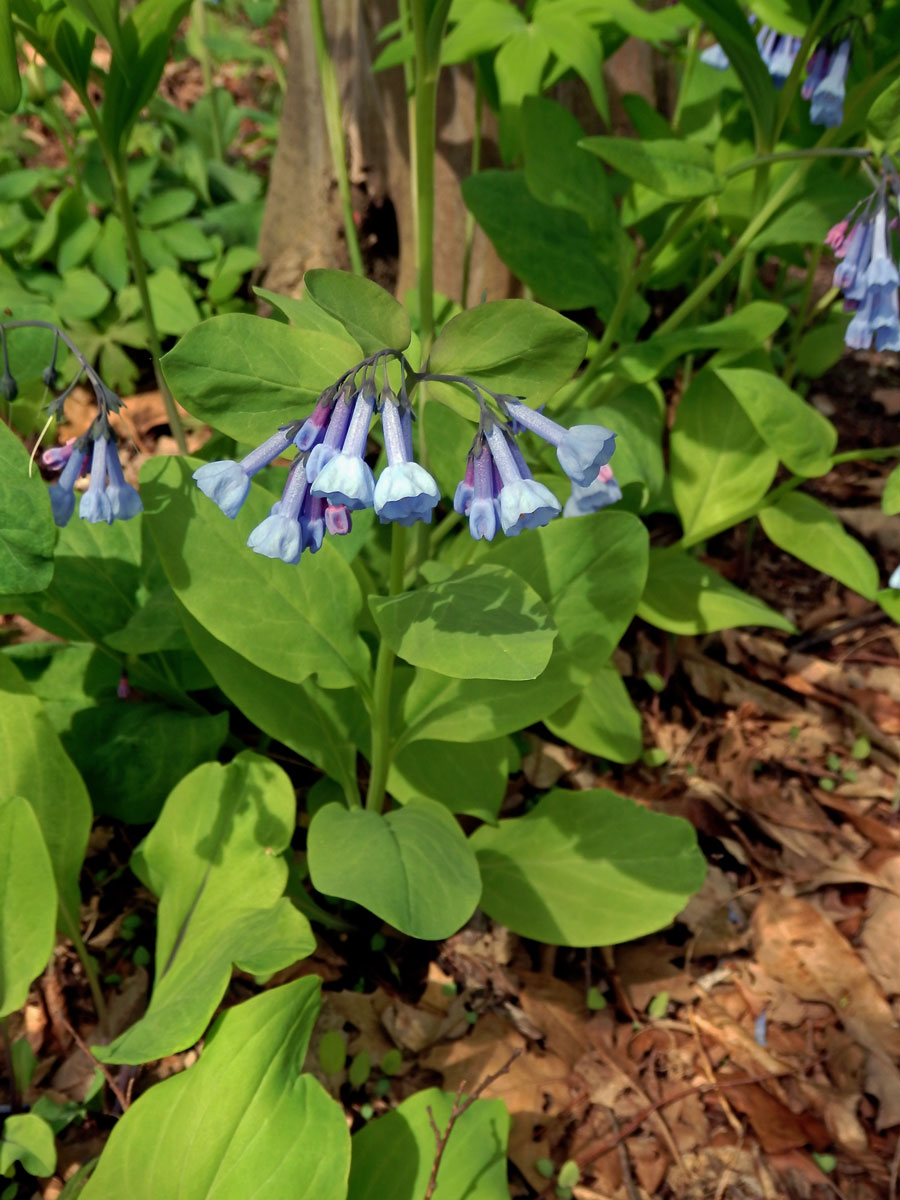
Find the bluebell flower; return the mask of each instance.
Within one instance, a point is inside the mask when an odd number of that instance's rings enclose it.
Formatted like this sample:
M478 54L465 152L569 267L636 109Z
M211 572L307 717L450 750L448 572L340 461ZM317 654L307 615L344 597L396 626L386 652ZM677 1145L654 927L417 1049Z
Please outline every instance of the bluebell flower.
M231 460L220 460L204 464L193 473L193 478L202 492L217 505L226 516L233 519L242 506L249 492L252 477L282 454L291 443L290 427L283 427L238 462Z
M83 493L79 505L79 517L91 523L112 523L114 519L110 500L105 491L107 467L106 469L108 441L102 434L94 438L91 457L89 485L87 491Z
M308 492L300 511L300 525L303 537L303 545L313 555L320 550L324 540L325 528L324 516L326 504L323 499L314 497Z
M477 455L470 456L473 466L473 493L468 512L470 533L474 539L492 541L499 526L498 490L495 481L495 473L491 454L486 443L483 443Z
M730 64L729 60L725 52L716 41L703 50L700 55L700 60L707 65L718 70L725 70L729 68Z
M311 450L320 439L330 421L336 390L332 387L323 392L319 399L313 412L304 422L293 439L295 445L299 451L304 452Z
M566 474L575 482L582 486L588 486L596 477L600 467L608 463L614 452L616 435L601 425L578 425L567 429L519 401L504 397L504 407L512 418L525 428L535 433L556 448L558 461Z
M474 456L470 453L468 457L464 478L456 486L453 502L453 508L461 516L467 515L474 495Z
M819 43L807 63L806 70L806 77L800 90L803 100L810 101L816 89L823 79L828 68L829 54L827 44Z
M900 590L900 565L898 565L892 573L888 581L888 587L896 590Z
M321 471L341 450L351 418L356 397L351 391L343 391L335 403L322 441L318 442L310 452L307 464L307 474L310 481L314 482Z
M898 288L900 284L900 273L894 261L886 200L882 197L878 200L874 220L867 211L853 226L848 235L839 235L839 225L830 230L826 242L836 247L835 252L840 259L834 274L833 284L843 290L846 309L855 313L845 333L845 344L856 349L868 349L874 336L877 350L892 350L900 348L900 316L898 312Z
M850 40L844 39L829 57L827 67L812 90L810 113L810 123L827 127L839 127L843 120L843 108L851 47Z
M329 505L325 506L324 519L326 531L330 534L336 536L345 536L352 530L352 519L349 511L345 505Z
M312 494L328 500L332 504L343 504L352 511L373 507L375 484L373 472L362 457L365 451L368 432L375 403L374 385L366 385L358 394L348 428L340 451L316 474L312 487Z
M768 59L767 64L775 87L781 89L791 73L798 53L802 44L801 38L782 35L776 42Z
M87 453L87 446L78 441L74 445L58 481L50 486L49 493L54 520L57 526L65 526L74 513L75 503L74 486L81 472Z
M308 485L304 461L298 458L293 463L280 500L273 505L269 515L252 530L247 540L248 547L260 554L270 558L277 558L289 564L296 564L299 560L304 547L303 534L299 518L301 507L307 497Z
M126 482L119 459L117 446L114 441L110 441L107 451L106 462L108 481L106 491L113 517L124 520L132 518L144 509L138 490Z
M485 436L502 483L499 493L500 522L506 536L516 536L524 528L533 529L547 524L561 512L561 506L548 488L531 478L523 475L512 451L508 436L497 424L485 430Z
M376 513L383 521L397 521L410 524L420 520L430 524L433 510L440 500L440 491L434 479L426 469L412 460L410 441L404 429L400 410L388 389L382 399L382 422L388 465L381 473L375 487L373 500Z
M611 504L618 502L622 497L622 493L610 467L606 465L601 468L595 480L587 487L582 487L576 483L572 483L572 492L563 509L563 517L572 517L594 513Z

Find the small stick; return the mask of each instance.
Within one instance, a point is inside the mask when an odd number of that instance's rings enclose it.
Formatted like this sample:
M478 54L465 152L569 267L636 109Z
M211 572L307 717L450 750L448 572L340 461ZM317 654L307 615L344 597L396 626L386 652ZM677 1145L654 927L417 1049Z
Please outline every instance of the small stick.
M443 1132L437 1126L431 1106L427 1106L429 1121L435 1136L436 1144L435 1156L424 1200L432 1200L437 1184L437 1176L448 1141L454 1126L461 1117L471 1106L497 1079L509 1072L513 1062L524 1052L521 1047L515 1050L503 1066L492 1074L487 1076L463 1102L462 1097L466 1084L465 1080L460 1081L446 1127Z
M88 1046L64 1015L60 1012L59 1019L71 1035L79 1049L90 1058L101 1071L107 1083L124 1113L129 1107L129 1101L106 1066L96 1058Z
M703 1094L712 1090L750 1085L769 1081L790 1074L786 1071L741 1079L709 1082L691 1086L654 1102L629 1121L617 1128L614 1136L606 1140L595 1150L578 1162L578 1167L582 1170L617 1147L625 1139L639 1128L647 1118L666 1106L695 1094ZM555 1185L551 1181L536 1200L549 1200Z

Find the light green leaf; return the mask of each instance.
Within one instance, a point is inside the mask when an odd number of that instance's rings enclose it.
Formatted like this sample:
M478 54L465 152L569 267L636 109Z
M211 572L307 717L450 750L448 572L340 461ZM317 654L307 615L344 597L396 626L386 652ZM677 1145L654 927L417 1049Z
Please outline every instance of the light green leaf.
M357 689L325 690L306 683L289 682L260 669L214 636L182 609L191 644L223 692L253 724L314 764L339 783L348 799L359 797L356 770L356 747L361 746L368 750L369 726L366 712Z
M164 267L151 275L148 280L148 286L154 318L159 332L181 337L200 323L201 318L195 302L185 283L182 274L170 267Z
M875 100L868 112L867 129L868 138L877 153L896 153L900 142L900 78L890 77L890 81Z
M763 442L740 404L712 371L704 369L692 382L679 403L670 439L670 464L672 491L682 524L686 545L692 545L733 523L766 494L777 469L777 455Z
M446 65L469 61L478 56L496 48L514 34L525 28L526 22L524 16L504 0L480 0L453 14L457 20L443 41L441 49L441 64Z
M59 900L59 928L69 937L78 938L80 895L78 881L91 824L91 806L83 781L62 747L39 702L9 659L0 654L0 798L27 796L40 826L53 868Z
M493 564L464 567L446 580L392 597L369 596L369 605L383 638L398 655L412 664L456 678L500 679L536 679L549 661L556 633L546 607L539 596L516 573Z
M882 510L889 515L895 515L900 513L900 466L894 468L886 480L882 496Z
M113 291L118 293L128 284L131 272L125 238L124 228L119 218L111 213L106 216L100 234L91 251L91 265Z
M875 599L879 584L877 565L863 545L848 533L825 505L809 496L794 490L760 512L760 522L767 536L780 548L815 569L830 576L869 599Z
M680 200L706 196L721 191L724 184L715 171L712 153L698 142L684 142L671 138L652 140L599 136L584 138L579 144L596 155L619 172L669 199Z
M141 224L150 228L170 224L187 216L194 207L197 197L193 190L187 187L172 187L155 193L143 202L138 211L138 219Z
M182 1200L302 1200L345 1200L351 1143L342 1109L310 1074L301 1074L308 1043L320 1004L320 979L308 976L263 993L225 1012L217 1021L196 1066L163 1081L143 1093L116 1124L96 1170L81 1195L81 1200L102 1200L125 1195L131 1200L153 1200L176 1195Z
M245 546L248 534L267 514L274 497L255 483L236 521L230 521L197 489L190 477L197 460L155 458L144 465L141 482L145 513L167 577L183 606L211 635L264 670L295 683L315 674L323 687L345 687L369 680L370 658L357 630L362 604L361 592L350 567L327 542L316 556L308 556L296 567L254 553ZM259 605L264 597L264 619L259 619Z
M604 231L607 238L618 226L618 220L609 187L607 174L598 160L577 145L585 134L576 119L561 103L542 97L526 97L522 110L522 135L526 184L537 200L547 205L568 209L580 215L592 229Z
M478 903L481 887L476 860L456 821L441 803L419 798L384 815L365 809L348 810L338 804L327 804L314 815L308 833L307 850L311 880L320 892L359 903L407 935L432 941L450 936L468 920Z
M545 723L552 733L580 750L621 763L635 762L640 756L642 747L642 728L640 712L634 706L618 672L612 665L606 665L586 684L583 691L550 717L545 718Z
M514 748L507 737L472 743L422 740L411 743L396 755L391 765L388 780L388 792L401 804L419 797L435 800L443 804L453 813L469 815L488 821L494 821L502 804L510 771L510 758Z
M365 355L370 355L382 349L404 350L410 343L411 332L408 315L401 305L385 290L372 281L346 272L327 269L316 269L305 272L304 281L306 296L327 313L338 320L361 347Z
M554 945L586 946L614 944L645 935L667 925L704 880L705 862L697 847L695 833L688 821L659 814L605 789L576 792L557 790L550 792L525 816L501 821L496 827L482 826L469 839L477 855L484 885L481 907L493 918L518 933Z
M444 1130L449 1122L454 1097L433 1087L410 1096L393 1110L366 1125L353 1136L348 1200L420 1200L425 1195L434 1158L435 1137L429 1118L429 1110L438 1128ZM477 1099L454 1124L440 1165L434 1193L436 1200L508 1200L506 1149L510 1125L510 1116L503 1101Z
M34 1112L7 1116L0 1128L0 1176L12 1173L11 1169L18 1161L31 1176L50 1177L56 1169L57 1155L53 1131L48 1123Z
M647 582L638 610L638 616L671 633L692 634L711 632L736 626L768 626L794 633L792 624L761 601L741 591L712 569L689 555L662 551L651 551Z
M175 396L192 414L239 441L262 442L281 425L308 415L320 393L354 363L347 357L347 340L324 333L314 334L247 314L226 314L209 319L189 331L162 360L165 376Z
M289 869L281 853L289 846L295 823L295 792L286 774L269 759L244 751L226 767L211 762L188 774L169 795L158 821L132 857L132 868L159 900L156 951L156 982L146 1015L108 1046L94 1048L99 1058L109 1063L141 1063L183 1050L201 1036L227 988L233 964L252 974L271 974L310 954L316 944L307 921L283 895Z
M655 500L663 491L665 480L665 464L663 456L664 415L659 396L650 385L632 385L624 388L608 401L597 408L579 414L579 420L589 423L599 423L616 432L617 438L613 467L617 481L622 488L636 481L644 486L645 503Z
M0 591L9 593L40 592L49 585L54 572L53 553L56 534L46 486L37 470L31 479L28 474L28 454L21 442L5 423L0 422Z
M764 442L774 450L789 469L796 474L807 476L825 474L831 467L830 457L837 443L837 431L831 423L776 376L766 371L748 368L718 368L715 373L739 403Z
M53 950L56 924L57 897L52 865L41 830L31 805L19 795L0 800L0 1019L25 1005L31 981L42 972Z
M278 310L296 328L314 333L325 333L343 342L346 347L346 362L351 365L363 357L362 349L337 319L309 299L305 300L283 295L261 287L255 286L253 290L255 294Z
M604 54L602 40L597 32L586 33L584 23L575 15L567 13L559 6L544 5L534 12L533 29L544 38L558 60L560 68L572 68L585 83L595 107L607 125L610 120L609 104L603 77Z

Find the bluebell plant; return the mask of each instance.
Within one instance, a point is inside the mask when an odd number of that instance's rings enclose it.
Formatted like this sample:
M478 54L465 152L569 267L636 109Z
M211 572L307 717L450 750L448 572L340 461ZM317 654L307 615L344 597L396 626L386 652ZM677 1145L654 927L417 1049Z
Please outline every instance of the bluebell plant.
M893 247L892 229L896 222L891 213L886 178L900 187L891 164L886 160L886 174L876 191L829 231L825 241L839 261L834 272L833 285L844 293L844 310L854 314L845 333L845 344L856 349L868 349L874 340L876 350L900 350L900 310L897 305L900 277Z
M479 419L462 482L456 488L453 508L468 521L472 538L491 540L500 529L507 537L545 525L564 510L552 491L534 478L517 442L522 431L531 432L555 448L559 464L572 481L573 494L565 506L568 517L594 511L622 498L608 463L615 449L615 434L600 425L562 426L514 397L496 393L468 377L414 372L401 353L385 349L354 366L321 394L310 416L285 425L239 461L224 460L204 464L193 473L198 488L230 518L236 516L248 494L252 476L293 447L296 451L281 495L261 524L252 529L246 544L256 552L295 565L305 549L314 554L321 547L325 533L340 536L350 531L353 511L372 508L382 523L430 523L441 496L435 479L414 457L412 387L427 380L462 384L471 391L479 407ZM386 464L377 479L366 457L370 426L376 413L381 417ZM400 364L400 391L396 395L387 378L387 361L393 357Z
M812 124L828 127L839 127L843 120L843 108L851 51L851 41L846 37L838 39L831 37L819 41L806 65L806 75L801 91L803 99L810 102L810 120ZM791 73L803 43L801 38L781 33L767 25L762 25L756 35L757 47L776 88L783 87ZM701 61L717 70L725 70L731 65L726 53L718 43L713 43L701 52ZM748 19L754 24L755 19L752 13Z

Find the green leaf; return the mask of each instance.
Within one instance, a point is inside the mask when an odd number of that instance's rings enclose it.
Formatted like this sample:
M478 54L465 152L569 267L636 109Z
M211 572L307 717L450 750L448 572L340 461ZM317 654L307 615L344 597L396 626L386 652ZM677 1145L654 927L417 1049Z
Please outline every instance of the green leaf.
M280 425L307 415L321 392L354 363L347 358L346 341L323 333L312 335L277 322L245 314L227 314L205 321L191 330L162 359L165 376L175 396L195 416L239 441L263 442Z
M718 368L715 373L739 403L764 442L773 449L793 473L808 476L824 474L831 468L830 457L837 443L837 431L831 423L776 376L766 371L748 368Z
M105 39L116 56L124 56L118 21L118 12L119 6L117 0L71 0L71 6L76 8L95 32Z
M112 213L105 218L98 240L94 244L91 253L91 264L97 273L114 292L120 292L128 284L131 272L125 238L124 228L119 218Z
M46 486L37 470L29 479L29 456L21 442L5 423L0 422L0 591L14 593L40 592L50 584L54 570L53 553L56 534Z
M665 419L659 395L648 385L632 385L625 387L609 400L597 408L579 414L579 420L589 423L599 423L616 432L617 438L614 462L615 477L622 488L633 482L641 483L644 496L644 504L660 496L665 486L665 464L662 451Z
M337 319L318 306L315 302L282 295L265 288L254 286L253 290L256 295L273 306L287 319L290 324L300 329L315 333L324 332L344 342L347 348L346 361L351 364L362 356L362 349Z
M156 950L156 982L146 1014L108 1046L94 1048L105 1063L142 1063L185 1049L201 1036L227 988L233 964L252 974L271 974L310 954L316 944L308 923L283 895L289 869L282 853L290 843L295 823L295 796L288 776L269 759L244 751L225 767L215 763L201 765L184 778L169 795L158 821L132 857L132 866L143 883L159 898Z
M192 188L182 187L172 187L153 194L141 204L137 214L140 224L150 228L170 224L188 215L194 207L197 197Z
M560 309L595 308L606 318L612 312L622 284L624 263L620 239L606 230L592 229L581 214L543 203L532 194L523 171L484 170L466 177L461 186L464 202L488 237L502 260L544 303ZM467 311L463 317L482 311L484 305ZM511 305L522 301L494 301Z
M580 750L621 763L635 762L640 756L642 747L642 727L640 714L633 704L618 672L612 665L606 665L585 686L583 691L550 717L545 718L545 723L552 733Z
M435 1153L435 1136L429 1120L429 1109L437 1127L444 1131L450 1118L454 1097L433 1087L410 1096L392 1111L368 1123L353 1136L348 1200L420 1200L426 1193ZM437 1200L508 1200L506 1153L510 1124L509 1114L503 1101L477 1099L455 1122L441 1161L434 1194Z
M413 664L456 678L504 679L534 679L547 667L556 633L546 607L537 594L512 571L490 564L464 567L448 579L396 596L369 596L369 605L383 638L400 657Z
M456 821L442 804L419 798L385 815L361 808L350 810L336 804L327 804L314 815L308 833L307 850L311 881L320 892L359 903L406 935L428 940L442 939L457 931L471 916L479 900L481 885L475 858Z
M12 23L10 0L1 0L0 5L0 111L11 114L18 106L21 100L22 90L18 64L14 29Z
M882 510L888 515L895 515L900 513L900 466L894 468L885 483L882 498Z
M453 813L469 815L489 822L495 820L502 804L510 771L512 744L507 737L473 743L421 740L409 744L396 755L391 765L388 781L388 792L401 804L420 797L435 800L443 804Z
M877 564L859 541L846 532L840 522L825 505L810 496L794 491L785 495L774 504L766 507L760 513L760 522L767 536L780 548L815 569L835 579L869 599L875 599L879 585Z
M19 795L0 800L0 1020L25 1005L32 980L42 972L53 951L56 925L57 897L52 865L41 830L31 805Z
M311 975L263 993L225 1012L217 1021L196 1066L148 1088L118 1121L80 1200L106 1200L114 1196L128 1196L132 1200L152 1200L177 1195L183 1200L229 1200L253 1196L255 1200L287 1200L314 1195L317 1200L345 1200L351 1143L342 1109L310 1074L300 1074L320 1002L320 980Z
M586 35L584 23L575 15L566 12L557 4L540 6L535 10L532 25L533 33L544 38L558 60L559 69L572 68L585 83L595 107L607 125L610 121L609 104L603 77L604 50L602 41L596 31Z
M336 1074L342 1070L346 1061L346 1044L342 1035L338 1030L332 1029L324 1032L319 1043L318 1054L319 1064L323 1072L327 1074Z
M148 278L148 286L154 318L159 332L180 337L188 332L200 323L201 318L195 302L181 275L171 267L163 267Z
M0 1176L10 1174L15 1163L20 1163L25 1171L34 1176L45 1177L52 1176L56 1169L57 1155L53 1131L48 1123L35 1113L25 1113L6 1116L0 1131Z
M687 554L651 550L647 582L638 610L638 616L666 631L681 634L699 634L739 626L766 626L794 632L792 624L762 602L736 588L711 568Z
M869 110L867 121L867 136L876 153L896 154L900 140L900 78L894 77L877 97Z
M479 0L452 14L455 23L443 41L441 49L441 64L446 65L470 61L474 58L495 49L514 34L524 29L527 24L522 14L503 0Z
M91 825L91 805L83 781L62 747L42 707L10 660L0 654L0 799L19 795L27 797L40 825L53 868L59 900L59 927L67 936L77 938L80 901L78 880Z
M102 280L89 269L81 267L67 272L64 278L54 275L44 275L41 279L41 290L51 297L54 307L60 316L66 320L78 322L93 319L101 313L110 300L110 292Z
M548 206L568 209L580 215L592 229L604 231L607 236L618 227L618 220L609 187L607 174L597 159L578 146L584 134L576 118L557 102L546 98L529 96L523 102L521 135L523 143L525 175L528 188L536 199Z
M765 495L777 470L777 456L758 435L751 420L729 390L711 370L703 370L694 379L679 403L670 438L670 465L672 492L682 524L686 544L691 545L741 519L743 514Z
M537 406L549 399L576 371L584 356L587 338L584 330L558 313L534 302L522 300L502 300L485 303L462 313L448 322L435 342L429 357L429 369L436 373L467 374L497 391L515 395L527 395L530 404ZM429 392L438 386L429 383Z
M361 347L365 355L370 355L382 349L404 350L410 343L411 332L408 315L401 305L385 290L372 281L343 271L324 269L306 271L304 282L306 296L327 313L338 320Z
M669 199L682 200L706 196L723 190L724 182L716 173L711 151L697 142L684 142L672 138L653 140L599 136L584 138L579 144L600 158L618 172Z
M585 684L606 662L631 620L643 591L647 568L648 538L643 522L630 513L609 511L582 518L559 520L523 538L509 539L491 548L491 561L502 564L523 578L547 604L559 634L553 653L564 652L573 678Z
M184 619L192 645L222 691L254 725L313 763L339 783L348 799L358 797L356 770L356 746L368 746L369 728L367 715L357 689L325 690L306 683L292 683L263 671L213 636L185 612Z
M247 534L267 515L273 496L256 483L234 522L229 521L196 487L190 477L197 460L155 458L144 465L141 481L145 515L169 581L183 606L211 635L265 671L295 683L315 674L323 687L368 686L371 660L357 630L363 598L351 568L327 542L318 553L296 568L254 553L246 547ZM264 619L260 619L259 605L264 597Z
M685 819L664 816L605 789L576 792L555 790L545 795L526 816L501 821L496 827L482 826L469 839L477 854L484 886L481 907L494 919L523 935L554 945L585 946L614 944L645 935L667 925L704 880L705 862L697 847L694 829Z

